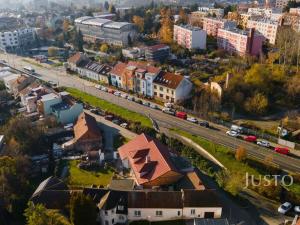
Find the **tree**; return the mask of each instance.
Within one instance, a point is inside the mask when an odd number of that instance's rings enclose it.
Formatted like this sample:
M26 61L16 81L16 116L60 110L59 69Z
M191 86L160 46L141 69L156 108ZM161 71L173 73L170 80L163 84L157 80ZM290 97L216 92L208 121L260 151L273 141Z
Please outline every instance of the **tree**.
M106 1L105 0L104 7L106 11L108 11L110 6L109 7L109 3Z
M255 93L254 96L248 98L245 103L244 107L246 111L256 115L261 115L265 113L266 113L267 109L268 109L269 103L268 99L264 94L260 93Z
M24 215L26 219L26 224L29 225L71 225L71 223L61 214L56 210L51 210L47 209L41 204L34 205L31 201L30 203L29 201L27 209L25 211Z
M237 161L242 161L246 159L247 155L246 149L244 147L240 146L241 147L238 147L237 151L236 149L235 157Z
M56 47L49 47L48 50L48 56L51 57L57 56L58 51Z
M6 89L4 82L5 81L0 80L0 91L2 91Z
M96 225L97 213L96 208L96 204L92 201L90 197L85 195L81 193L76 193L71 196L70 203L70 215L71 221L73 225Z
M109 9L108 8L109 13L116 13L116 9L114 5L112 4L110 4Z
M133 16L133 22L138 28L140 33L144 32L144 24L145 26L144 21L144 19L142 17L138 16L134 15L136 16Z
M77 50L81 52L84 52L83 45L84 44L83 37L81 30L80 29L77 33L77 31L75 32L74 45Z
M160 39L163 43L167 43L168 44L172 43L173 39L173 22L171 18L171 10L168 8L163 8L160 13L161 15L161 27L159 31L159 35Z
M182 8L180 8L179 13L179 20L176 22L179 24L187 24L188 20L188 17L184 9Z
M69 28L69 26L70 24L68 19L64 19L63 24L63 30L64 32L68 32Z
M105 44L105 43L101 45L100 50L102 52L103 52L107 53L109 48L107 44Z
M291 96L291 100L296 101L294 100L298 100L299 104L300 102L300 75L296 75L289 79L286 85L287 92L289 96L290 98Z

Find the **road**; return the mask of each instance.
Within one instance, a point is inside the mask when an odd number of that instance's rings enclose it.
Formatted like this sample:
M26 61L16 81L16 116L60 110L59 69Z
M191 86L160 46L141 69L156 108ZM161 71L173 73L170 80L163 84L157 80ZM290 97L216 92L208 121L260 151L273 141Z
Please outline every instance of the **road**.
M30 66L35 69L40 78L47 81L51 80L52 81L57 82L62 86L73 87L90 94L115 104L128 109L147 116L151 116L155 120L156 120L159 126L165 128L177 128L195 135L200 136L215 143L227 146L234 150L241 146L247 150L247 154L259 160L263 160L267 157L272 156L274 163L278 165L281 169L293 172L300 173L300 159L289 156L281 155L269 149L257 146L257 145L235 138L229 137L221 130L208 129L192 123L161 112L125 99L113 95L105 92L102 92L97 89L89 82L81 79L75 76L68 75L63 68L52 68L48 65L44 67L42 66L37 66L24 61L22 57L6 54L0 54L0 59L6 60L13 68L21 69L25 66Z

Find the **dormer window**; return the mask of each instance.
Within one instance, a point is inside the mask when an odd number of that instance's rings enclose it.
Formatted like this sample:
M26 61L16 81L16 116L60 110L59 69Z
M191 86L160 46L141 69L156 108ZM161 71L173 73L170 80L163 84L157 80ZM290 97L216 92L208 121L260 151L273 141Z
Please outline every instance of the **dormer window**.
M117 209L118 207L118 211L119 209L120 211L124 210L124 206L122 205L118 205Z

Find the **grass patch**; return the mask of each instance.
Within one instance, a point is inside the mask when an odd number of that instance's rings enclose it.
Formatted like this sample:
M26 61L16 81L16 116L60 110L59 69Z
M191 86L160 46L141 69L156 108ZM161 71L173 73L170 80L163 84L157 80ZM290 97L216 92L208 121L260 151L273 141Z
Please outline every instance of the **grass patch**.
M240 174L244 174L247 172L254 175L258 175L260 174L257 170L242 162L236 160L233 154L231 149L222 145L219 145L202 138L198 136L193 135L181 130L173 129L173 132L190 139L194 142L202 147L219 161L230 171L235 172L239 172Z
M53 67L59 67L63 66L63 63L62 62L58 62L51 65Z
M79 169L77 166L79 162L80 161L74 160L70 161L68 161L69 171L68 181L69 185L74 186L86 186L95 185L99 186L100 185L107 186L110 182L114 174L114 170L112 168L104 169L99 169L96 171L90 171Z
M112 113L123 118L128 121L133 122L140 122L142 126L148 127L152 128L152 124L149 118L147 118L147 117L124 108L111 103L107 101L103 100L91 95L73 88L66 88L66 91L69 92L72 96L85 102L95 107L98 107L110 113Z

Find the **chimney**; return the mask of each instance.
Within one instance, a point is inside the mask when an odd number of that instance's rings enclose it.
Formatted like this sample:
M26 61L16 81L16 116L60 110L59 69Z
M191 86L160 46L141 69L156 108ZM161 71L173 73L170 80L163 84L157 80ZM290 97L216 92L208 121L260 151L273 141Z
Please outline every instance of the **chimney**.
M146 158L146 163L149 163L151 161L150 156L151 155L147 155Z

